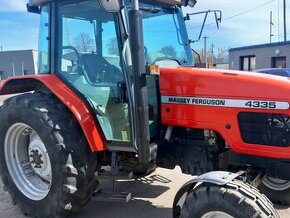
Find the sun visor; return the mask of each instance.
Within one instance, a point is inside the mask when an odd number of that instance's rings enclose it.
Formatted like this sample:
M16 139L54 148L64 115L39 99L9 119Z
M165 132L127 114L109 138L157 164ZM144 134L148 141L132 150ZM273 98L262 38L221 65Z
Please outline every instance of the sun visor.
M172 5L187 6L194 7L197 2L197 0L154 0L158 2L167 4Z

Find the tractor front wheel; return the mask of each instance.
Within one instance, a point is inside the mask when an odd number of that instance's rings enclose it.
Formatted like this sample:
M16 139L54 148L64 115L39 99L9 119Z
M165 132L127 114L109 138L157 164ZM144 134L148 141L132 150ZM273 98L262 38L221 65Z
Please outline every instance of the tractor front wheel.
M247 217L264 218L268 217L277 218L279 217L271 202L255 188L248 185L238 180L234 180L223 186L220 186L212 184L203 184L199 185L193 189L191 193L189 193L181 209L180 214L180 218L245 218Z
M90 200L93 191L95 190L97 183L94 173L96 166L96 155L90 152L88 144L78 123L67 108L53 96L39 93L30 93L16 96L6 100L0 110L0 173L5 189L10 193L13 203L18 205L24 214L31 215L35 217L57 217L70 214L76 212Z
M290 205L290 181L286 180L283 180L275 178L269 176L265 176L262 182L259 186L259 190L263 193L273 202L279 204L286 205Z

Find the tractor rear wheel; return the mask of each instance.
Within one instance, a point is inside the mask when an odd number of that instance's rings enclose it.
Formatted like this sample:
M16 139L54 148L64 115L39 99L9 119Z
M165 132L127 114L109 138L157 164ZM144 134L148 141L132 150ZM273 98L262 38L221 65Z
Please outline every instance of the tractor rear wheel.
M263 218L270 217L274 218L278 218L279 216L274 208L272 203L263 195L256 189L238 180L234 180L223 186L220 186L212 184L202 184L197 186L187 197L181 209L180 214L180 218L244 218L248 217Z
M88 144L79 125L68 109L53 96L39 93L30 93L16 96L6 100L0 110L0 174L4 185L4 189L10 193L13 203L18 205L24 214L31 215L35 217L57 217L74 213L80 210L89 200L98 183L93 172L96 168L96 155L90 152Z
M259 186L259 190L267 196L272 202L283 205L290 205L290 181L286 180L282 180L268 176L265 176L262 182Z

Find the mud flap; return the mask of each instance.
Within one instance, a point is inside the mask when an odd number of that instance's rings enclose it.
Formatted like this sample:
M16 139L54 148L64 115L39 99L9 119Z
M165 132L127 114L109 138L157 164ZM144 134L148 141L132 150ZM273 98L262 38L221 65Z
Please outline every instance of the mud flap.
M202 183L206 183L215 184L221 186L225 185L230 182L244 173L243 171L239 172L240 173L235 173L224 171L212 171L199 176L189 181L182 186L179 190L175 196L173 203L173 218L179 218L180 212L183 205L187 196L194 187L198 184Z

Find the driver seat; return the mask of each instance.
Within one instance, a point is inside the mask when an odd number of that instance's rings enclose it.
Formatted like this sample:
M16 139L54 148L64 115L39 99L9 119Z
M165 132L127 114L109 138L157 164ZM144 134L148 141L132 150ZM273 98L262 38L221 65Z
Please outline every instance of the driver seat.
M117 83L117 82L122 80L123 79L119 77L122 76L122 72L116 67L111 64L103 57L99 55L95 54L81 54L81 59L88 76L92 83L93 82L104 82Z

